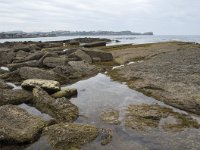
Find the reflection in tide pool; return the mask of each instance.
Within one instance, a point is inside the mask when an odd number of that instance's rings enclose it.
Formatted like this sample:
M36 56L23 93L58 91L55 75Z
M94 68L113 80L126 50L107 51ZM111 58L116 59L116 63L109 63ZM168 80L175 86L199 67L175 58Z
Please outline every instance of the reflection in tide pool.
M104 110L111 108L120 111L120 120L123 119L125 111L128 105L133 104L157 104L169 107L163 103L151 98L144 95L143 94L129 88L125 85L114 81L107 76L103 74L98 74L98 75L89 79L78 82L70 86L78 89L78 97L71 99L71 102L78 106L80 111L80 118L75 122L93 124L100 128L105 127L113 130L113 139L111 143L105 146L101 146L100 139L98 139L91 143L83 147L83 149L88 150L92 149L101 150L134 150L132 149L142 150L167 149L198 149L200 146L199 142L200 138L200 131L197 129L190 129L177 133L167 132L157 129L151 131L146 133L142 132L138 132L128 128L124 127L123 123L120 125L109 125L104 123L100 121L99 116ZM174 111L182 112L183 111L174 108L173 107ZM173 121L173 119L167 118Z

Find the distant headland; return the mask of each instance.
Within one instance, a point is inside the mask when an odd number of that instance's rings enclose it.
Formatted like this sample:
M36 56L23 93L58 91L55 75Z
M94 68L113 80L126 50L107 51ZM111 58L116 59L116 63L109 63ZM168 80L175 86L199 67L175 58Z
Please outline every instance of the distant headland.
M129 31L117 31L119 32L111 31L60 31L42 32L32 32L14 31L10 31L8 32L0 32L0 39L5 39L22 38L30 38L45 37L49 37L66 36L92 36L113 35L153 35L153 32L146 32L142 33Z

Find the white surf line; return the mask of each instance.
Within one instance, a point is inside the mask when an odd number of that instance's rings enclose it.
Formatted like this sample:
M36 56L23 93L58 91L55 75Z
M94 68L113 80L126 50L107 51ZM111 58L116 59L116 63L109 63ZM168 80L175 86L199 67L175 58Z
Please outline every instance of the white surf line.
M112 69L112 70L123 67L126 65L121 65L119 66L114 66Z
M17 86L14 84L10 82L7 82L6 84L13 87L13 90L19 89L23 89L22 88L21 86Z
M3 67L0 67L1 70L10 71L8 67L7 67L1 66Z

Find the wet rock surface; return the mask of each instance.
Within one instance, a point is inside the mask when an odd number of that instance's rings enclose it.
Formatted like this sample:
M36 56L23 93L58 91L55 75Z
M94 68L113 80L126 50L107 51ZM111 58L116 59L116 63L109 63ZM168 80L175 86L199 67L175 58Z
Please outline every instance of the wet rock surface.
M18 126L23 139L19 138L19 141L10 141L11 144L28 142L32 142L39 137L38 141L31 145L14 145L10 146L6 145L2 147L2 143L0 140L0 149L25 149L38 149L46 146L50 149L77 149L81 148L90 149L141 149L171 149L175 147L179 149L195 148L199 147L199 130L198 132L199 125L192 114L174 112L174 109L169 108L162 105L157 101L148 103L151 98L143 96L122 84L126 84L136 89L178 108L194 112L198 114L200 97L198 94L199 88L198 80L199 48L199 44L175 42L152 44L135 45L107 46L94 45L89 48L84 48L83 44L87 43L91 46L93 42L101 42L101 39L85 38L78 38L80 39L50 42L13 42L0 44L0 63L1 67L0 72L0 105L7 108L9 114L1 113L5 116L13 115L8 122L16 121L21 124L20 120L25 113L31 117L38 115L47 126L42 137L33 136L33 141L30 137L25 137L23 129ZM105 71L115 79L126 83L121 84L112 82L106 77L105 81L101 74L96 76L89 80L93 84L85 84L85 79L95 75L101 71ZM77 84L76 90L70 90L62 88L54 90L55 83L53 87L45 80L52 80L60 83L62 87L70 84L80 80ZM34 93L23 90L16 90L26 79L37 80L37 84L31 85L29 90ZM9 130L5 130L7 135L13 135L12 129L17 129L11 124ZM46 115L55 121L49 122L40 117ZM16 104L18 108L8 109L6 104ZM7 84L12 85L13 89L8 89ZM38 134L43 129L38 127ZM25 117L27 122L30 121L29 117ZM23 114L18 109L23 108ZM28 126L23 128L25 129L32 126ZM16 110L14 113L10 110ZM96 78L99 80L95 83Z
M100 114L100 119L104 122L109 124L113 124L116 125L120 124L119 117L119 111L111 109L110 110L104 111L104 112Z
M32 93L24 90L20 90L19 88L19 90L5 89L0 89L0 105L13 104L20 104L26 102L30 102L32 99L33 98Z
M160 44L149 45L151 46L146 45L144 50L141 49L141 47L137 48L132 47L132 55L136 54L138 57L141 56L143 60L129 65L127 65L110 72L111 76L117 80L119 80L127 82L129 86L133 88L143 92L160 100L172 106L188 111L199 114L199 92L200 88L199 83L200 80L199 75L200 71L199 69L200 59L198 59L200 55L200 49L197 44L177 43L162 43ZM121 51L121 58L124 54L124 60L128 54L125 53L130 52L131 48ZM131 59L129 54L129 57L125 60L127 61ZM116 49L116 53L120 53L119 50ZM116 56L116 59L119 59L118 56ZM113 50L113 55L115 52L115 50ZM151 52L147 52L148 49Z
M132 128L132 129L141 131L153 129L151 128L157 128L159 127L165 130L178 131L183 130L186 128L199 128L200 126L197 121L184 114L182 114L175 112L171 109L170 108L162 107L158 105L148 105L142 104L144 105L132 105L128 106L126 115L125 120L125 125ZM163 119L162 122L164 122L164 119L170 119L170 116L172 121L166 121L167 123L160 124L161 120L162 119Z
M46 92L45 91L38 87L33 89L33 105L41 111L46 113L50 115L55 118L58 122L72 122L76 120L79 114L78 107L73 104L67 99L63 97L64 98L59 98L55 99L52 97Z
M77 89L73 88L61 88L63 89L51 95L52 97L57 98L63 98L61 97L71 98L73 96L77 96L78 92L77 93Z
M58 74L51 70L39 69L40 68L28 67L22 67L21 69L20 67L19 74L22 79L38 79L53 80L61 82L63 82L67 80L68 79L63 76Z
M16 106L10 105L3 105L5 106L0 106L0 120L1 118L0 125L0 142L7 143L12 143L10 144L19 143L32 142L38 137L45 125L45 124L40 118L34 117L29 114L24 110Z
M94 126L90 125L76 124L72 124L67 123L63 124L58 124L48 127L44 130L44 135L48 136L48 139L53 148L57 150L61 150L76 149L80 149L80 146L88 143L95 139L98 135L99 134L98 129Z

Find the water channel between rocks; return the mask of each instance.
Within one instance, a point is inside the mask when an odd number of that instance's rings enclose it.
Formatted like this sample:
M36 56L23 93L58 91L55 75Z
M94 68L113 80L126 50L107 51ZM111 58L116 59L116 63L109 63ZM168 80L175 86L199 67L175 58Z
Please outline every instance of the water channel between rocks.
M82 147L82 149L111 150L134 150L132 149L143 150L147 149L151 150L160 149L164 150L173 149L200 149L200 144L199 142L200 138L200 131L197 129L187 129L181 132L168 132L156 129L149 132L137 132L132 129L125 127L123 123L119 125L109 125L104 123L100 120L99 115L104 111L111 109L118 110L120 115L119 120L123 120L127 106L131 104L157 104L168 107L170 107L152 98L146 96L138 92L127 87L127 85L114 81L109 77L103 74L99 74L95 76L86 80L82 80L68 87L78 88L78 97L70 99L72 103L78 106L79 110L80 117L76 121L77 123L90 124L95 125L100 128L105 127L113 130L113 138L111 143L105 146L101 146L100 138L98 138L94 141ZM45 137L41 137L38 141L29 146L26 150L43 150L51 149L46 141ZM51 117L45 114L38 112L35 108L27 106L25 103L19 106L29 111L28 112L41 117L48 120ZM178 112L185 113L183 111L173 108L173 110Z

